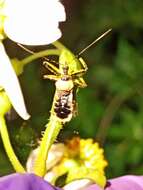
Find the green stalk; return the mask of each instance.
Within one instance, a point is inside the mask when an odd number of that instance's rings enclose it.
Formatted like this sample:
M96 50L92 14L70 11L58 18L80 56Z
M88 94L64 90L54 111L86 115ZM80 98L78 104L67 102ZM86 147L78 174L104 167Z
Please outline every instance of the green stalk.
M46 129L44 133L43 137L40 144L38 155L35 162L34 167L34 173L39 176L43 177L45 175L46 171L46 162L48 155L49 150L52 144L53 144L57 137L59 133L63 126L62 121L61 123L53 113L53 107L52 105L50 120L49 118L49 122L46 126ZM57 41L52 44L59 50L54 50L61 53L61 51L64 49L68 49L65 46L58 41ZM55 52L50 52L51 54L55 54ZM50 51L49 49L48 51ZM58 55L60 55L59 53ZM54 100L52 101L54 102ZM54 103L52 104L54 105Z
M57 49L61 50L66 49L67 51L67 48L61 43L62 42L56 41L52 43Z
M25 173L25 170L19 161L15 154L11 144L10 141L7 129L6 124L4 117L5 116L0 116L0 130L1 136L5 150L7 154L9 159L13 166L16 172L23 173Z
M27 57L22 60L21 61L22 64L24 65L28 64L28 63L33 61L39 58L41 58L45 56L54 55L55 55L59 56L60 54L60 50L54 49L47 49L49 50L45 50L38 52L33 52L33 54Z
M62 128L62 123L59 121L58 121L56 117L52 116L51 115L49 123L46 125L46 129L43 136L42 140L40 144L40 147L39 152L37 158L35 162L34 169L34 173L39 176L43 177L45 175L46 171L46 162L48 154L48 152L52 144L53 144L59 133Z

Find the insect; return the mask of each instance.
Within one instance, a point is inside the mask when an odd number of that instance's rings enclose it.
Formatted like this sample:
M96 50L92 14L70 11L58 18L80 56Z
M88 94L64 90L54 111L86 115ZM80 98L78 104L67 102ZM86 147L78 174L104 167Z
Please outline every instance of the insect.
M88 68L86 64L82 58L80 57L79 59L79 56L96 42L108 33L111 30L109 30L103 34L92 43L81 51L78 55L77 57L68 50L63 50L59 58L59 68L55 66L51 63L47 61L44 61L44 66L53 74L51 75L44 75L44 79L49 79L55 81L56 90L55 93L52 111L53 116L54 115L63 123L69 122L76 113L77 104L76 101L76 92L77 88L83 88L87 86L83 78L83 76L86 72Z
M44 75L44 78L47 79L54 80L55 82L56 89L54 99L53 108L53 112L52 112L62 123L69 122L76 111L76 102L75 98L76 90L77 87L83 88L87 86L85 82L82 77L83 74L87 71L87 67L84 63L82 60L82 62L80 61L76 58L75 57L73 62L70 62L72 63L63 62L59 63L59 68L58 68L54 66L50 63L46 61L43 63L47 69L51 71L54 74L52 75ZM72 70L72 68L70 66L71 63L74 65L75 62L78 63L81 68L78 70ZM64 52L64 54L66 53L70 53L68 52Z
M52 62L48 61L47 60L43 62L43 65L51 72L50 76L49 74L45 75L44 76L45 79L49 79L55 81L55 85L56 89L52 108L51 113L54 117L55 115L57 119L64 124L64 123L69 122L76 113L77 104L76 101L76 94L77 88L83 88L87 86L86 82L84 81L83 76L86 72L88 68L86 64L83 59L79 56L94 44L102 38L108 33L112 30L110 29L104 33L85 48L76 56L73 53L66 49L63 49L60 56L59 55L59 60L58 67L55 66ZM22 48L31 53L35 53L26 48L19 44Z

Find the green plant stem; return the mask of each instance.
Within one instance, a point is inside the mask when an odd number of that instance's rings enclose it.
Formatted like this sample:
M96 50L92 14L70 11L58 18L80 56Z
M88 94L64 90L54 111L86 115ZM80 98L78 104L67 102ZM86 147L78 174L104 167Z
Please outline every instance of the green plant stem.
M54 49L49 49L47 50L46 50L34 53L34 54L27 57L22 60L21 61L22 64L24 65L28 64L28 63L33 61L39 58L41 58L45 56L54 55L55 55L59 56L60 54L60 50Z
M44 133L43 137L40 144L38 155L35 162L34 167L34 173L39 176L43 177L45 175L46 171L46 162L48 154L49 149L56 139L59 133L63 126L62 122L60 122L57 118L57 117L52 114L53 112L53 107L52 105L50 120L49 118L49 122L46 126L46 129ZM50 54L55 54L56 52L54 51L57 51L57 55L59 55L59 51L61 53L62 50L67 49L63 44L58 41L57 41L52 44L59 50L52 51L48 50ZM54 102L54 100L52 101ZM52 104L54 105L54 103Z
M66 49L67 51L67 48L61 43L62 42L56 41L52 43L57 49L61 50Z
M57 136L62 128L62 123L59 121L58 121L56 117L52 116L51 115L49 123L46 125L46 129L43 136L42 140L40 144L39 152L37 158L35 162L34 169L34 173L39 176L43 177L45 175L46 171L46 162L48 154L48 152L51 146L54 142L57 137Z
M19 161L15 154L11 144L10 141L7 129L6 124L4 117L5 116L0 116L0 131L4 147L9 159L13 166L16 172L25 173L25 170Z

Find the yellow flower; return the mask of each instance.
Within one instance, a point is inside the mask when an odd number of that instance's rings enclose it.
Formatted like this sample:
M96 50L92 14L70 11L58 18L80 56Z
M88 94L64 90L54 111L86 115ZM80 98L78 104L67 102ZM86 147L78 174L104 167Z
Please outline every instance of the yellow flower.
M92 140L94 139L80 139L78 136L67 142L67 151L65 152L65 156L59 165L60 166L55 166L55 172L57 169L57 174L60 168L60 172L63 168L66 172L68 172L67 178L67 182L74 181L72 180L87 178L92 180L102 187L104 187L106 183L106 179L105 175L104 170L107 165L107 161L104 158L103 149L98 146L100 145Z
M103 156L104 151L103 149L99 147L99 144L95 142L94 144L93 139L81 139L80 142L80 156L81 160L83 160L86 167L99 170L104 171L104 169L107 165L107 161L104 160L104 154Z
M95 142L91 139L81 139L78 137L74 137L74 138L70 140L66 143L62 145L63 144L57 143L52 146L49 152L50 157L49 155L47 162L47 173L45 177L46 180L54 184L58 178L59 177L65 175L63 174L67 174L66 183L66 184L79 179L88 179L87 183L92 183L92 181L96 183L102 187L104 187L106 183L106 179L104 170L107 165L107 162L104 157L104 153L103 149L99 147L99 144ZM28 160L27 164L27 168L29 172L32 172L32 166L36 157L35 151L33 151ZM52 157L55 159L50 159ZM54 161L52 160L56 160L56 162Z

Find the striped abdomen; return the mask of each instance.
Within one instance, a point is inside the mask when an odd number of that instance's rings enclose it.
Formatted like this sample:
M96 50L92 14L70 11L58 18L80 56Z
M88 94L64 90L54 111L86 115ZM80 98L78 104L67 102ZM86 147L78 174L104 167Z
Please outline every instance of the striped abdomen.
M73 105L72 100L73 96L71 91L69 92L64 92L58 96L58 97L55 102L54 107L54 111L56 114L56 116L62 120L64 121L62 122L70 121L70 120L72 117Z

